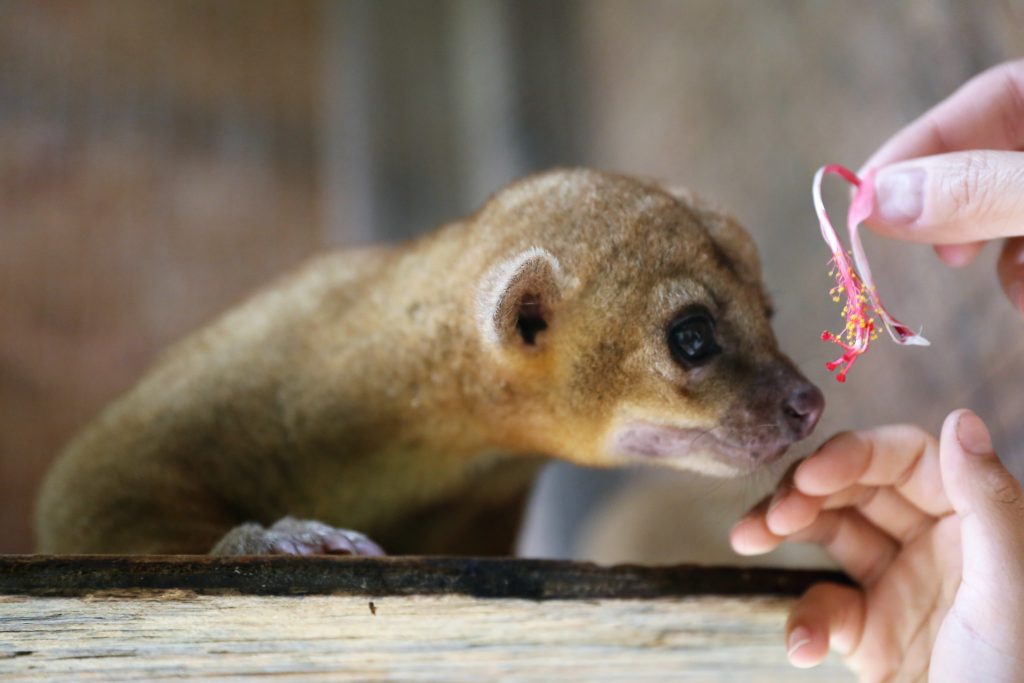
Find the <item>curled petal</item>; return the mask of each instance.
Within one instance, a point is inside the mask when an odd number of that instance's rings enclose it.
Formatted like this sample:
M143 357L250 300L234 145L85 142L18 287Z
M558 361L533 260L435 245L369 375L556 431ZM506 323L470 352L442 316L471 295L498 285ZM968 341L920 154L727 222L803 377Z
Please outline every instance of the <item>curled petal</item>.
M859 225L871 214L874 198L874 170L869 170L862 179L845 167L838 165L827 165L817 170L814 178L812 191L815 209L819 220L822 235L832 254L833 273L837 283L832 292L835 301L845 298L843 313L846 323L844 331L838 335L828 332L822 333L822 339L838 344L843 350L841 357L825 365L829 371L840 369L836 377L842 383L856 358L866 352L876 333L875 315L893 340L902 345L930 345L927 340L891 315L884 307L875 285L859 234ZM826 174L838 175L857 188L847 214L847 228L852 249L852 263L827 214L821 195L822 180Z

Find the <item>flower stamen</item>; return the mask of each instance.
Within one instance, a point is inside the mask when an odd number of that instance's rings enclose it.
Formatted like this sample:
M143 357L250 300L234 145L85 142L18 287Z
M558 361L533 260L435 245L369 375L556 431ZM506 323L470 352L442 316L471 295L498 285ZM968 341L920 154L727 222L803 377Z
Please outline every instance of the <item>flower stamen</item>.
M893 340L902 345L930 345L925 338L891 316L883 306L872 276L859 235L859 226L871 213L874 200L874 169L868 170L862 179L845 167L833 164L820 167L814 177L812 194L823 237L832 253L829 275L835 278L836 284L828 293L837 304L845 296L845 302L842 312L846 325L839 335L826 331L822 333L821 340L836 343L844 351L838 359L825 363L829 373L839 369L835 379L842 382L858 357L867 351L871 341L877 340L876 316ZM847 226L852 253L845 250L826 212L821 195L822 180L826 174L838 175L857 188L848 211Z

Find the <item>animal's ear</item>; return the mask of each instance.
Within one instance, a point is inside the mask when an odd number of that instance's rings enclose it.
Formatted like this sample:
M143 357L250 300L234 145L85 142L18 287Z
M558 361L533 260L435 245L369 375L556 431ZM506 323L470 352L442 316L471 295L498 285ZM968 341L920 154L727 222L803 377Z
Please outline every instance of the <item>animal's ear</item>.
M737 219L722 208L698 196L685 188L669 187L668 191L696 214L715 242L745 280L753 284L760 284L762 275L761 266L756 245L747 230L743 228Z
M484 276L477 294L476 311L479 328L485 342L500 347L536 348L541 344L544 333L551 324L552 318L564 294L565 278L558 260L550 252L535 246L497 264Z

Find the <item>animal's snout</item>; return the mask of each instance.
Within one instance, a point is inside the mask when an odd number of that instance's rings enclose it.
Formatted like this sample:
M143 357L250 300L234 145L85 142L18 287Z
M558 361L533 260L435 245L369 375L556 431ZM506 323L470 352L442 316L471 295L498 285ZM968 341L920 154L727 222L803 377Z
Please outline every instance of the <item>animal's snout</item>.
M814 385L804 381L791 391L782 404L783 421L791 431L795 441L808 437L821 417L824 407L824 398L822 392Z

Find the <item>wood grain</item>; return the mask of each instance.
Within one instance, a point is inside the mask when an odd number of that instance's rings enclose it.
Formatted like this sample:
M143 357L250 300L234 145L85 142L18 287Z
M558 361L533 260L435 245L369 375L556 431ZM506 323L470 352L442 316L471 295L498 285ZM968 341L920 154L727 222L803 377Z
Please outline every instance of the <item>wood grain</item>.
M556 601L490 600L459 596L409 596L374 599L377 615L371 613L368 599L355 597L203 596L166 592L131 598L52 598L0 597L0 678L6 681L199 679L215 681L242 678L354 681L717 681L770 683L776 681L852 680L835 662L815 672L802 672L787 666L781 634L787 602L778 598L698 598L649 601Z
M811 672L794 670L786 664L781 632L792 594L829 573L706 567L600 567L589 564L526 560L454 558L342 558L70 557L10 556L0 559L0 681L244 680L415 681L773 681L853 680L837 660Z

